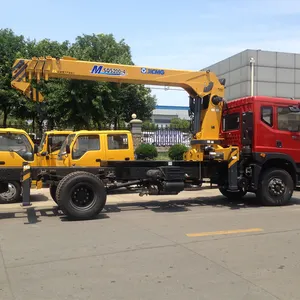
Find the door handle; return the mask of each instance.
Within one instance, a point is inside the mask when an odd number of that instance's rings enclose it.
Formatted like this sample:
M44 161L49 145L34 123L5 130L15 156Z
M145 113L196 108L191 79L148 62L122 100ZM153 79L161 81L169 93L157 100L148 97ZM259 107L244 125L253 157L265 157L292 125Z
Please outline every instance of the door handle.
M5 161L0 161L0 165L5 165Z
M276 147L281 148L282 146L282 142L280 140L276 140Z
M94 161L98 162L101 162L101 159L97 159Z

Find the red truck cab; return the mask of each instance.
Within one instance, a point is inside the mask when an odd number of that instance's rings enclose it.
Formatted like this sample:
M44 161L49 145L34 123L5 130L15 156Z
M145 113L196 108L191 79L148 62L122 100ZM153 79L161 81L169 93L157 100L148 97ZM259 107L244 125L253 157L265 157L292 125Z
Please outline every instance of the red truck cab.
M277 98L262 96L254 96L235 100L228 102L224 110L221 134L224 139L224 143L230 145L238 145L242 151L243 145L243 139L245 140L248 131L249 138L251 138L251 147L253 153L269 153L287 156L296 163L300 163L300 100L295 100L283 98ZM243 124L243 114L252 113L251 119L245 124Z
M250 177L250 191L252 187L254 192L259 189L259 185L263 179L264 173L281 172L281 179L273 182L269 180L270 188L277 182L286 180L285 184L289 184L289 175L294 186L299 185L300 165L300 100L262 96L256 96L242 98L226 102L223 111L223 118L221 126L220 135L223 138L222 145L236 145L240 148L241 163L247 166L244 173L239 176L245 180Z

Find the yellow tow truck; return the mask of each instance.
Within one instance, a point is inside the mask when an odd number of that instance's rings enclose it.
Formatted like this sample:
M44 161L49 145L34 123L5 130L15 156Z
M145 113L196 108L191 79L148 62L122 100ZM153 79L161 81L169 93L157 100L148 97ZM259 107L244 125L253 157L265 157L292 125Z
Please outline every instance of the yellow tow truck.
M44 132L41 142L39 146L35 145L27 132L21 129L13 128L0 128L0 166L5 167L21 167L23 163L27 161L32 166L48 167L55 166L57 155L64 141L72 131L60 131L56 130ZM0 203L11 203L20 201L22 192L20 180L15 180L8 182L9 190L0 194ZM36 180L32 180L32 185L36 184Z
M57 155L56 164L57 167L81 167L85 168L101 166L101 161L113 160L120 161L131 161L135 159L134 154L134 146L131 132L127 130L108 130L94 131L82 130L80 131L74 132L67 137L63 143ZM50 182L50 194L53 200L57 203L56 196L57 185L56 182Z
M30 137L27 132L21 129L11 128L0 128L0 166L4 168L6 167L10 167L14 168L22 166L24 161L28 161L31 166L37 166L37 161L35 158L34 152L38 152L37 146L34 145ZM0 203L5 203L16 202L20 200L22 191L21 186L21 175L19 179L12 180L8 182L8 189L5 193L0 193Z
M69 131L47 131L44 133L39 146L35 145L26 131L14 128L0 129L0 168L19 167L26 161L33 167L73 167L77 166L86 167L95 167L101 165L101 160L134 160L134 149L132 136L130 131L124 130L91 131L85 130L75 132ZM21 180L14 180L9 182L9 190L0 194L0 203L11 203L20 201L22 193L21 184ZM50 183L50 194L55 201L56 185ZM42 186L37 184L36 180L32 180L31 185L39 189Z
M101 160L134 160L134 149L132 136L130 131L126 130L112 130L92 131L84 130L75 132L71 131L60 131L54 130L44 132L39 146L35 145L27 132L21 129L11 128L0 129L0 167L20 167L26 160L31 166L42 167L53 167L57 166L64 167L72 167L76 166L89 167L94 167L100 165ZM14 180L9 182L9 187L8 191L0 194L0 203L11 203L20 201L22 193L21 184L20 180ZM50 194L55 201L56 185L50 184ZM31 185L39 189L41 186L37 184L36 180L32 180Z

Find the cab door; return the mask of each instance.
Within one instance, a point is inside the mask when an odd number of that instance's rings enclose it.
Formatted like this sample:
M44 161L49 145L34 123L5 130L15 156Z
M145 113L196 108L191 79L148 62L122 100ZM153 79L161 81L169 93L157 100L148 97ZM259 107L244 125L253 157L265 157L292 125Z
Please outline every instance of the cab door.
M100 137L99 134L83 134L77 136L73 144L71 151L71 166L77 166L88 167L99 166L100 160L104 159L105 155L105 151L103 151L100 141Z
M255 145L254 151L260 153L260 152L273 153L278 151L278 146L277 148L278 143L276 141L276 120L275 116L276 112L275 107L270 103L256 103L256 108L255 131L254 137L255 141L254 143Z
M68 136L68 134L50 134L48 138L48 144L47 146L49 158L48 156L48 165L54 167L52 166L56 166L56 162L58 153L63 143Z
M106 151L107 155L106 156L107 160L134 160L134 156L132 146L128 134L124 133L112 133L106 135L106 143L107 147Z

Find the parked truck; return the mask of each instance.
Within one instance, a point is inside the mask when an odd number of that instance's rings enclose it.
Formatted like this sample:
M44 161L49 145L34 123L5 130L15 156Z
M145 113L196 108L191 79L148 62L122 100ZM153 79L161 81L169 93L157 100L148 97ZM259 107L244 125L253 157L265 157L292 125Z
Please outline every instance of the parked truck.
M44 132L41 142L39 146L34 144L29 134L25 130L14 128L0 128L0 165L6 168L15 167L21 167L24 162L29 162L31 166L50 167L55 165L57 156L63 142L72 131L60 131L56 130ZM19 202L21 198L22 191L20 178L8 183L8 189L5 193L0 193L0 204ZM34 147L36 147L36 155L33 154ZM35 180L33 180L32 185L36 184Z
M177 194L184 190L186 184L196 184L207 180L219 186L220 192L229 198L240 198L249 192L254 193L263 205L285 205L290 201L295 187L299 181L300 168L299 145L300 140L299 127L300 101L281 98L263 97L248 97L229 102L224 101L225 80L217 77L212 71L197 71L175 70L83 61L68 57L62 59L48 57L44 59L17 60L14 65L12 86L39 101L44 101L43 96L31 87L30 78L49 80L51 78L63 78L120 82L182 87L189 93L190 114L193 127L193 135L190 148L181 161L108 161L101 161L101 166L95 168L77 167L31 168L31 176L38 180L55 182L57 186L56 197L59 208L69 217L77 219L85 219L94 217L100 213L105 206L107 190L138 184L141 188L141 194ZM7 181L15 176L20 176L21 170L4 169L2 173L0 188L5 191Z
M131 132L127 130L110 130L92 131L83 130L74 132L67 137L63 143L58 153L55 165L59 167L97 167L101 166L101 161L114 160L125 160L127 161L135 159L134 154L134 146ZM50 194L53 200L57 202L56 197L57 181L53 181L50 185ZM48 181L50 182L50 177Z
M30 137L24 130L12 128L0 129L0 156L1 158L0 165L7 167L22 167L23 162L28 161L32 167L54 167L56 166L67 167L77 166L90 167L100 166L101 160L134 160L134 147L131 132L127 130L110 130L92 131L84 130L75 132L71 131L46 131L43 135L40 145L34 145ZM22 192L20 179L9 182L9 190L0 194L0 203L11 203L20 201ZM56 186L50 183L50 193L53 199L56 200L55 196ZM41 189L42 184L36 185L37 180L32 180L31 185ZM34 146L37 152L33 155Z

